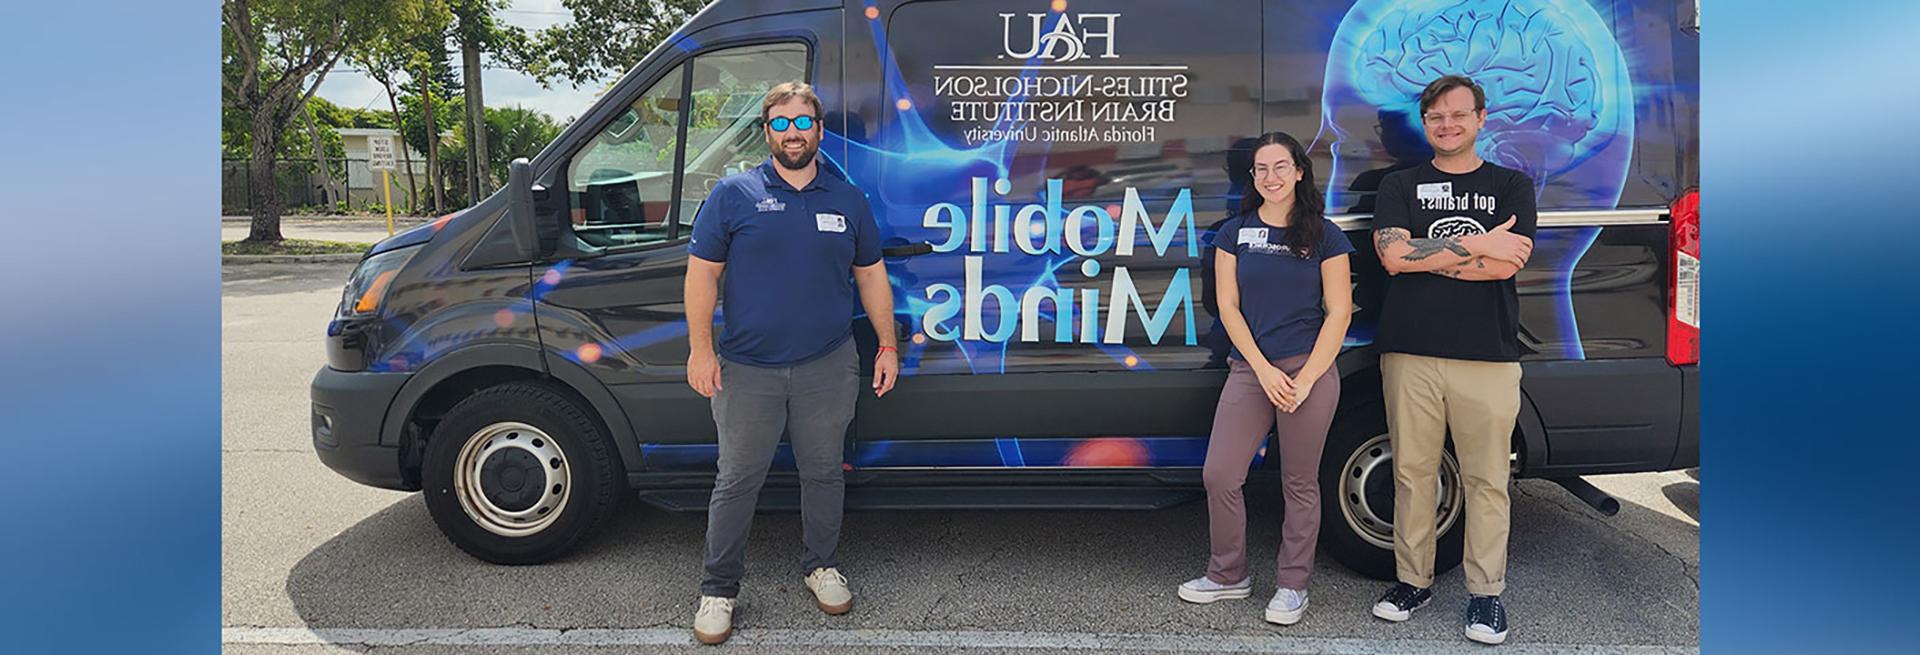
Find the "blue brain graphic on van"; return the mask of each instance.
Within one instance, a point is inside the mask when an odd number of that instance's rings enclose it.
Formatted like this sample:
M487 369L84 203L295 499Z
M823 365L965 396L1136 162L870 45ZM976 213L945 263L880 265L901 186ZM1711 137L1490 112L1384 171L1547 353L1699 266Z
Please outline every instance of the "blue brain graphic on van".
M1488 96L1488 118L1478 140L1478 153L1486 160L1523 171L1533 178L1543 206L1612 208L1617 202L1632 155L1635 97L1626 61L1608 23L1583 0L1363 0L1348 10L1330 44L1323 99L1322 143L1332 139L1334 206L1342 206L1341 195L1359 170L1386 158L1408 162L1410 150L1425 151L1418 115L1418 95L1427 83L1445 74L1464 74L1480 84Z

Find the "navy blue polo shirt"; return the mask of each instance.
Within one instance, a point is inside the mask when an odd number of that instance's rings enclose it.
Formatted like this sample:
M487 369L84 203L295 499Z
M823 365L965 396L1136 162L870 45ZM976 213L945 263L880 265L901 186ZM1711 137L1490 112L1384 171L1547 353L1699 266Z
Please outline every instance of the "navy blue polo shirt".
M1322 217L1320 244L1303 253L1282 244L1289 228L1269 226L1254 215L1232 218L1221 225L1214 239L1215 247L1234 254L1240 310L1262 355L1272 360L1311 352L1325 317L1320 266L1325 260L1353 252L1353 246L1337 225ZM1247 360L1236 346L1230 356L1243 361Z
M822 161L812 182L797 191L780 178L770 158L754 169L722 179L697 211L689 251L695 258L726 264L722 284L722 325L716 340L718 354L731 361L760 367L788 367L814 360L835 350L850 337L858 300L851 268L872 265L881 259L879 231L865 195Z

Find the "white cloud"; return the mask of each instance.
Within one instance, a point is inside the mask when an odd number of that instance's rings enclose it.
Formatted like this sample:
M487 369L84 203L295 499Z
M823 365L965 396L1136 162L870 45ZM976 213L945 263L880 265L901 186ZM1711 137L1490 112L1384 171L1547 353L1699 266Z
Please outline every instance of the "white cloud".
M557 82L553 89L543 89L532 77L516 71L487 67L482 72L482 86L486 104L491 107L521 106L548 114L557 121L566 122L585 113L598 98L598 94L617 76L583 85L578 90ZM338 105L385 111L390 106L380 85L352 67L341 64L328 74L317 94ZM568 21L572 16L560 0L514 0L511 6L497 15L503 22L532 31ZM452 51L449 59L457 72L460 65L458 51Z

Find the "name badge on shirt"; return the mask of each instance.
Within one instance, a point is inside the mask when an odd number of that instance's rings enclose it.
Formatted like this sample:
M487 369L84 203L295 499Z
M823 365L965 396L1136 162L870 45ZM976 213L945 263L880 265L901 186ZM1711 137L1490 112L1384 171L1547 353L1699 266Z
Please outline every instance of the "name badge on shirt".
M1443 182L1439 183L1429 183L1417 185L1416 191L1418 200L1427 200L1450 197L1452 195L1451 186L1451 182Z
M848 227L844 215L825 213L817 213L816 218L817 231L823 232L844 233Z
M1257 244L1263 244L1268 242L1269 236L1269 228L1240 228L1238 232L1236 243L1240 245Z

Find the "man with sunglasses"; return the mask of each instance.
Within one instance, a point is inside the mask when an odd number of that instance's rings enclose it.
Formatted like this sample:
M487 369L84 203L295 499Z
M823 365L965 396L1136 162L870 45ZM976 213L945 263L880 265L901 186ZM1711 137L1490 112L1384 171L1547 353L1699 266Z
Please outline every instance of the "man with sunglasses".
M838 615L852 609L852 595L835 559L844 505L843 454L845 434L854 412L860 368L851 329L857 301L866 312L879 340L871 391L882 397L893 387L898 373L892 294L881 255L879 231L864 193L816 160L822 132L820 102L809 85L793 81L775 86L763 100L762 122L771 157L756 168L722 179L703 204L695 219L684 292L689 341L688 382L710 400L718 434L718 472L709 506L704 578L693 630L701 643L716 644L727 640L744 569L744 551L758 496L783 433L788 435L800 481L804 548L801 561L805 585L822 611ZM717 340L714 333L715 307L724 294L723 329Z

